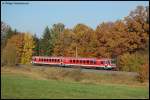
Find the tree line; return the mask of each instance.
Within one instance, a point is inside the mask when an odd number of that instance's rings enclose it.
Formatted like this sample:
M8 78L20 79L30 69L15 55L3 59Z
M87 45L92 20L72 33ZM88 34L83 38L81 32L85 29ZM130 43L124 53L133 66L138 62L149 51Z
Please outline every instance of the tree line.
M35 35L31 35L30 33L22 32L18 32L16 29L12 30L10 26L3 22L1 22L1 50L5 58L3 62L6 63L8 59L7 58L11 59L9 56L12 54L12 57L15 56L15 62L25 64L30 62L32 56L55 56L76 57L76 49L79 57L83 57L106 58L111 58L116 59L120 70L131 71L138 71L140 67L144 64L148 64L149 44L149 6L143 7L145 6L138 6L132 11L131 11L129 15L124 17L123 20L118 20L114 22L104 22L98 25L95 30L88 26L81 23L76 25L70 29L65 27L64 23L58 23L51 26L53 27L46 27L43 33L41 38L39 38ZM14 51L15 53L10 53Z

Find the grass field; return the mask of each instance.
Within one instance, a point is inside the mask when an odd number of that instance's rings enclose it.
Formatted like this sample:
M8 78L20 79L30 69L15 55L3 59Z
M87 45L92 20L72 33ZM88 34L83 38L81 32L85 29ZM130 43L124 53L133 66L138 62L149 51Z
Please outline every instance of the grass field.
M69 98L67 99L74 98L78 98L76 99L83 98L95 98L104 99L102 98L111 99L127 98L129 99L136 98L134 99L145 98L149 98L149 91L148 86L130 85L123 84L109 83L89 84L91 83L86 84L81 82L72 81L53 79L44 79L44 80L41 78L29 77L33 74L22 74L19 72L17 73L11 69L11 70L6 69L4 73L2 70L1 77L1 96L4 100L4 98L9 99L20 99L24 98L28 99L33 98L40 98L44 99L47 98L51 99L56 98ZM31 72L33 73L30 69L29 72Z

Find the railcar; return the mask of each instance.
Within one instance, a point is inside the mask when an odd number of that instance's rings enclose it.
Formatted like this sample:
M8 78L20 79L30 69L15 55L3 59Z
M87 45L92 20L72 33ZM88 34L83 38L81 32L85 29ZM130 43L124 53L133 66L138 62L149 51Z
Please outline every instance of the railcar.
M111 69L115 69L116 67L116 65L113 59L103 58L104 59L90 58L86 58L70 57L53 57L37 56L33 56L32 59L31 63L33 64L48 65L55 65L68 67L71 66L77 66L87 68L98 68Z

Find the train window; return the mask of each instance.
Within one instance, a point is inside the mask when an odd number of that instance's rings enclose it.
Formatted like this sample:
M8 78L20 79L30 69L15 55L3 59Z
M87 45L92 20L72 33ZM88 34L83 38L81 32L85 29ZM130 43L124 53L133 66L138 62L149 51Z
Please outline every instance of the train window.
M96 64L96 61L94 59L93 63Z
M72 60L70 60L70 63L72 63Z
M79 61L80 60L76 60L77 64Z
M89 64L89 60L87 60L87 64Z
M104 61L101 61L101 64L104 64Z
M84 65L85 64L85 60L83 60Z
M73 63L75 63L75 60L73 60Z
M79 63L81 63L81 60L79 60Z
M110 62L108 61L105 62L108 64L110 64Z
M93 61L90 61L90 64L93 64Z
M85 60L85 63L87 63L87 60Z

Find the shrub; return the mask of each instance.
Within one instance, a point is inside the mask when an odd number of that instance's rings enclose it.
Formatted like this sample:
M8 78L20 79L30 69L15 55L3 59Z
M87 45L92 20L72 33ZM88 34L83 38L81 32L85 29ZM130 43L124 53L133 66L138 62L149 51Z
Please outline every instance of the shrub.
M149 66L147 62L146 64L144 64L141 66L139 71L138 74L137 78L141 83L147 81L145 80L149 79Z
M79 68L77 67L76 69L70 72L69 72L68 76L75 80L75 81L79 81L82 80L82 75L81 68Z
M123 71L131 71L138 72L139 70L139 66L143 65L144 64L146 60L144 55L141 55L137 53L132 54L126 53L122 55L121 55L119 59L119 69Z

